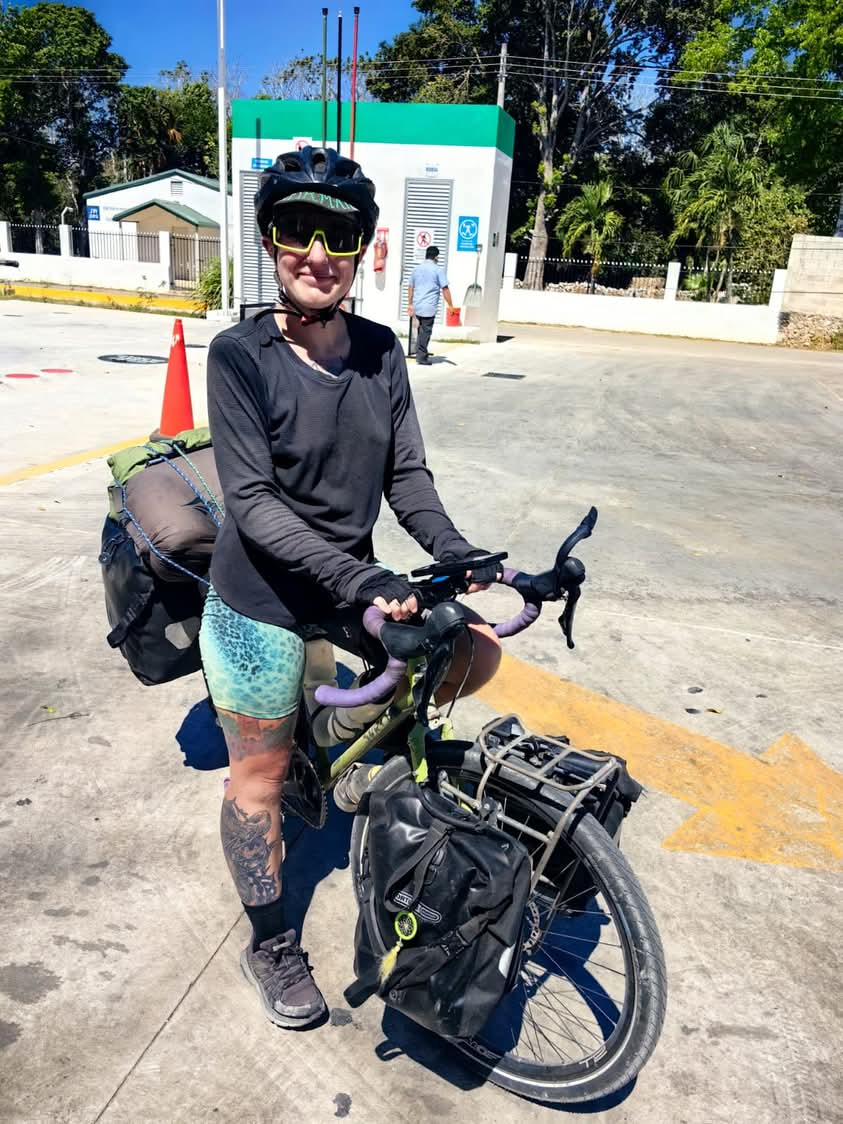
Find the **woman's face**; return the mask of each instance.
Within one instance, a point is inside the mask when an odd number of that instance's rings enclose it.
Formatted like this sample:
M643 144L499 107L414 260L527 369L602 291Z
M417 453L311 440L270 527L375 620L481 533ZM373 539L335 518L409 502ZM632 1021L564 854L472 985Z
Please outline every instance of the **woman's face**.
M296 252L274 245L272 238L263 238L263 244L269 255L275 259L277 276L280 284L292 300L305 311L318 311L336 304L346 296L354 280L357 256L333 256L328 253L321 237L316 237L310 249ZM303 223L304 235L300 240L306 245L313 229L325 229L331 242L331 231L338 221L333 215L314 210ZM345 223L357 230L353 222Z

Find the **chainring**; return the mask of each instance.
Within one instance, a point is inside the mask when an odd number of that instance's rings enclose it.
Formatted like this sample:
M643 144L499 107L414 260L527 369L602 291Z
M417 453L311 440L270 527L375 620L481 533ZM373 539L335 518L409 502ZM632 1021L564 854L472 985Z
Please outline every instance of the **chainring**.
M309 826L319 830L324 826L327 816L327 802L326 795L312 761L304 751L297 746L292 756L282 795L281 805L283 813L294 815Z

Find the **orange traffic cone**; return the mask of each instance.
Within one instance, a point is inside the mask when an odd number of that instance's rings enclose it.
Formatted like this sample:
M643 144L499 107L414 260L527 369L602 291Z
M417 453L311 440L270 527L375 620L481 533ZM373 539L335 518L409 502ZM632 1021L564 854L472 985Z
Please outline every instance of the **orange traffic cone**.
M171 344L165 386L160 426L153 436L173 437L184 430L194 428L194 423L183 330L181 319L176 319Z

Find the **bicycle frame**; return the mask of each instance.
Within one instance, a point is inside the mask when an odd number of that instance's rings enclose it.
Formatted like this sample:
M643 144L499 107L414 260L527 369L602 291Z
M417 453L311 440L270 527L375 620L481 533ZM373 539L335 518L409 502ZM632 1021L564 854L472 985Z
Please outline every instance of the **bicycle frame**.
M415 686L423 679L426 669L426 660L416 659L409 662L406 683L386 711L379 717L332 762L325 747L316 746L316 763L319 779L325 791L329 791L347 770L378 745L391 733L414 714L416 707L414 692ZM423 723L416 721L407 739L415 778L420 782L427 778L427 765L425 755L425 737L428 727ZM442 738L447 739L453 738L453 730L449 720L442 725Z

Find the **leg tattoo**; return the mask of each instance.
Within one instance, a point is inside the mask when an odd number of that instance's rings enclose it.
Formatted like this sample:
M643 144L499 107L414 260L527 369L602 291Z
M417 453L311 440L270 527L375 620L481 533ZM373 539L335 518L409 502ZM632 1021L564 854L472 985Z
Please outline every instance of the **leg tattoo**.
M273 870L275 853L281 851L282 845L279 827L279 838L270 844L269 837L272 829L270 812L262 811L249 815L239 807L236 798L223 800L221 818L221 832L224 852L241 901L249 905L261 905L276 900L280 894L280 881L277 872Z

